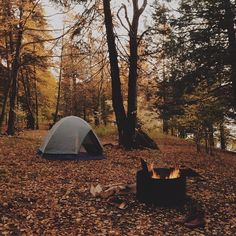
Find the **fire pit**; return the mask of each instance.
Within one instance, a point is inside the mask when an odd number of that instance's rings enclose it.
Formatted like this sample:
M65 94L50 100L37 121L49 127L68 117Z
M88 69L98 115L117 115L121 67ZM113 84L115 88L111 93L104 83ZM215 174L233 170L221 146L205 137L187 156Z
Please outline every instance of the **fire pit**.
M185 202L186 196L186 176L182 175L179 169L169 168L155 168L151 165L149 168L143 167L143 169L137 172L137 197L139 201L146 203L151 203L156 205L169 206L179 205Z

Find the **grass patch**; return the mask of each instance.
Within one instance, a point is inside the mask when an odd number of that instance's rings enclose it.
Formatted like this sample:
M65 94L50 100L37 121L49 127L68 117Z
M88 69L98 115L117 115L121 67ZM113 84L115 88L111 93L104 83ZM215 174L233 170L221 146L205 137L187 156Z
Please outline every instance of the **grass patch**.
M117 135L117 130L116 126L112 125L101 125L99 126L94 128L96 133L99 137L103 137L111 135Z
M179 137L173 136L168 134L168 135L163 133L161 129L155 129L151 130L148 130L147 132L150 136L151 138L156 139L168 139L179 140Z

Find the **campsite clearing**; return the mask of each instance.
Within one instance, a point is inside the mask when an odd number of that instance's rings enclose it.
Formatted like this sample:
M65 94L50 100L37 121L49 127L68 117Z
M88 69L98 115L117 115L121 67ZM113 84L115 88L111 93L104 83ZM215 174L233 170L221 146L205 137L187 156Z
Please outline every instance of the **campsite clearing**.
M236 155L217 151L213 157L202 153L197 155L194 145L186 141L175 138L164 138L157 140L160 150L125 151L117 147L108 146L104 148L107 159L103 160L83 161L57 161L43 159L35 154L41 143L46 131L26 131L15 137L0 136L0 235L114 235L234 235L236 228L235 207L236 191ZM183 207L171 208L148 206L137 201L134 193L117 197L122 199L128 206L121 209L112 204L106 198L93 197L90 192L91 185L99 184L102 186L120 183L124 184L133 184L136 180L136 173L140 168L140 157L149 162L154 161L155 166L166 167L184 165L197 171L203 178L191 178L187 180L187 193L189 197L188 201ZM206 216L206 224L204 228L189 229L180 224L175 223L175 219L181 216L185 216L192 205L196 205L204 209ZM112 137L107 137L102 143L115 142Z

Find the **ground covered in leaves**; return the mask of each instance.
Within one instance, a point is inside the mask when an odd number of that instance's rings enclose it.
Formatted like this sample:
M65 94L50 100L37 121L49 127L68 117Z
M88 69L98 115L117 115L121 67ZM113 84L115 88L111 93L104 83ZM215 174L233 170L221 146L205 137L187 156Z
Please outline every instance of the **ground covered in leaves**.
M236 155L217 151L213 157L203 153L197 154L193 145L185 141L171 138L157 140L160 150L125 151L115 146L113 147L107 146L105 150L106 160L98 161L49 161L37 156L36 152L46 131L26 131L16 137L0 136L0 235L182 235L236 235L236 207L235 203L236 197ZM120 209L108 203L107 199L92 196L89 190L91 185L101 184L103 186L116 183L129 184L136 183L136 173L140 168L140 156L149 162L155 161L155 167L167 167L182 165L192 168L200 174L203 178L188 178L187 183L188 202L180 207L172 208L157 207L140 203L132 193L122 197L128 204L128 208ZM206 226L201 228L191 229L174 222L177 217L186 215L190 206L195 204L199 206L206 212ZM111 138L106 138L103 142L111 142Z

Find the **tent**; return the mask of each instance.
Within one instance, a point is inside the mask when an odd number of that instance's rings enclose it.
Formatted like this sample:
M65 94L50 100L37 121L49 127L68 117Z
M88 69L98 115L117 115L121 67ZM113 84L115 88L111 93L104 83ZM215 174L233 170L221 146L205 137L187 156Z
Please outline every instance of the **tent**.
M63 118L54 125L49 131L43 143L39 149L39 153L44 157L48 159L63 160L95 160L106 159L102 154L103 152L103 148L92 128L87 122L80 118L75 116L69 116L64 118Z

